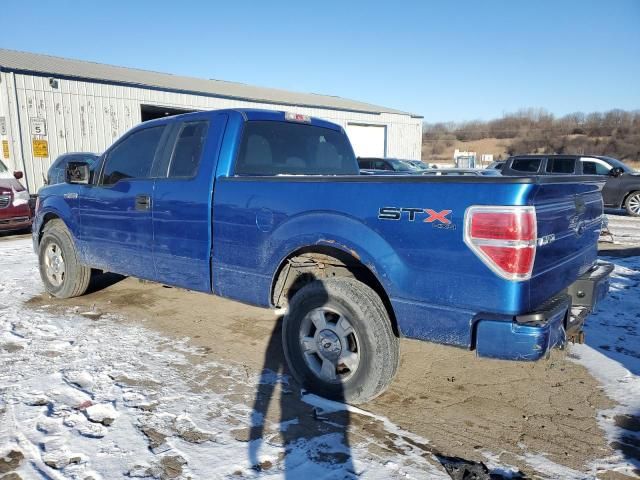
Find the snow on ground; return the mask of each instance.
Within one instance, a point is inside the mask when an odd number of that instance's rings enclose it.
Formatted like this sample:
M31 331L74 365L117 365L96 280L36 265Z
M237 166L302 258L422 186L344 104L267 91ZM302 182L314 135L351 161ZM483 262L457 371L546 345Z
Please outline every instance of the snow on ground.
M640 438L640 257L632 257L625 259L603 258L616 264L608 297L598 307L598 311L590 316L585 329L586 341L585 345L574 345L570 347L570 355L587 368L603 387L605 393L618 404L613 409L599 412L598 423L606 433L609 441L619 452L615 457L594 462L594 467L615 468L622 471L632 472L633 468L640 469L640 459L638 455Z
M628 245L634 245L640 247L640 218L632 217L627 215L621 211L611 210L607 210L608 228L613 237L613 242L617 244ZM604 240L610 240L610 238L605 237Z
M43 291L29 239L3 241L0 245L0 394L0 465L14 465L21 478L81 479L142 478L303 478L324 479L449 478L411 445L429 442L399 428L385 418L376 417L388 432L397 433L397 450L406 453L390 458L371 455L364 444L345 445L344 436L334 433L318 434L288 446L286 456L279 442L239 440L233 431L250 428L260 422L249 403L234 396L201 388L213 376L222 385L242 384L254 390L264 383L288 383L282 375L267 373L254 378L242 369L214 363L184 341L170 340L147 329L127 323L112 315L97 316L83 310L54 313L48 308L27 308L23 302ZM599 423L619 452L610 458L595 460L584 468L594 472L604 469L629 473L640 466L636 455L640 436L640 295L640 256L624 259L609 259L616 264L610 296L601 303L599 312L590 318L586 330L586 344L570 346L569 355L590 370L617 405L610 410L599 412ZM546 478L584 478L585 474L556 465L539 452L528 453L521 458ZM373 414L308 395L303 400L319 409L319 418L341 408L362 416ZM624 219L616 234L625 232L624 242L640 245L640 221ZM486 451L487 463L494 474L516 477L516 469L500 464L493 453ZM341 453L349 459L341 463L325 459ZM280 424L280 432L291 426Z
M402 436L425 444L429 442L402 430L395 446L405 454L390 458L374 457L361 445L344 445L344 435L333 433L317 434L288 446L286 457L279 442L239 440L234 432L261 422L251 407L233 396L200 388L214 375L220 385L249 384L253 392L259 383L288 382L283 376L269 373L253 378L242 369L210 362L203 354L195 364L188 359L201 354L186 343L165 338L149 330L126 323L111 314L97 318L89 312L72 311L53 314L49 308L29 309L22 304L42 289L29 239L0 243L0 270L3 276L0 288L0 477L8 465L18 465L16 472L23 478L79 479L150 478L311 478L315 480L346 478L382 479L393 478L449 478L444 471L425 459L424 452L415 450ZM340 463L333 460L340 454L348 460ZM290 426L281 424L279 430L285 430Z

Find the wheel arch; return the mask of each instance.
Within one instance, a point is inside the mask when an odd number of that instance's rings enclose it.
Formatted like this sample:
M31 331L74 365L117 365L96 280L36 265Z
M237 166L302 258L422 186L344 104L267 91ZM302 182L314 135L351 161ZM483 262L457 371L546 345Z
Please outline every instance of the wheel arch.
M55 219L59 219L65 224L75 242L76 239L75 232L78 220L77 215L71 205L64 199L62 195L41 195L38 209L36 212L33 225L34 237L34 242L40 242L45 225ZM55 186L50 188L57 188Z
M634 185L623 197L621 205L621 208L625 208L627 200L632 194L636 193L640 193L640 185Z
M37 233L37 244L39 244L46 225L53 220L58 219L64 222L59 214L55 212L50 211L45 213L42 217Z
M299 247L291 252L281 260L272 278L270 294L271 303L277 307L285 307L292 296L303 286L312 281L325 278L345 277L354 278L368 286L381 298L388 315L395 335L400 336L395 313L386 289L376 274L374 266L365 264L356 251L334 245L315 244Z
M59 213L49 210L38 214L39 222L34 233L34 245L39 258L40 274L46 290L49 294L59 298L71 298L85 294L91 280L92 269L80 260L72 231ZM49 265L43 264L43 248L49 248L48 240L44 238L47 225L53 225L47 235L51 235L51 244L57 246L60 263L54 269L55 275L50 276ZM65 268L61 271L57 269L61 264ZM55 279L56 275L60 277Z

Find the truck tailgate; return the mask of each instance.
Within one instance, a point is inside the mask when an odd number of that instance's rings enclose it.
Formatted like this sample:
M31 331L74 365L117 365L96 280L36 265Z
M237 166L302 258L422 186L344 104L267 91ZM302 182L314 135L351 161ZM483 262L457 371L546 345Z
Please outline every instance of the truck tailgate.
M553 296L566 288L594 265L597 257L597 243L603 218L603 204L600 191L604 183L595 181L579 182L569 183L541 183L533 197L537 217L538 243L532 277L530 283L530 307L535 308Z

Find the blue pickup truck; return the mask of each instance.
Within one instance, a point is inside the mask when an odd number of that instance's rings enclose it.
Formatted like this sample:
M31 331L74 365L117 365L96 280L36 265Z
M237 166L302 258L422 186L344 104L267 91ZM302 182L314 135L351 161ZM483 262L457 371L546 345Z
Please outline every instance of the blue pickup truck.
M284 350L291 373L305 388L324 396L361 404L380 394L390 383L399 365L399 338L403 336L473 349L479 357L535 361L572 338L580 339L583 321L608 291L610 265L597 262L597 242L603 217L602 180L594 177L496 177L359 175L357 160L342 127L304 115L271 111L239 109L193 113L146 122L133 128L108 149L91 169L85 162L71 162L66 169L66 183L42 188L32 235L46 291L64 299L84 294L95 271L110 271L269 308L280 307L285 313L282 330Z

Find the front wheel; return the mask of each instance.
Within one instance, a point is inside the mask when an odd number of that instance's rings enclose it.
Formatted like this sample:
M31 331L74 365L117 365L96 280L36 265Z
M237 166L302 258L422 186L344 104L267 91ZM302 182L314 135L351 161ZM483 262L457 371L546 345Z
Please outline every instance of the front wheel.
M370 288L357 280L349 278L335 278L327 280L312 282L300 289L291 300L283 325L283 341L285 356L292 375L303 387L326 398L356 404L367 402L380 394L388 387L396 373L399 361L399 342L392 329L388 314L379 296Z
M77 257L73 240L69 231L64 223L57 218L48 222L45 226L39 246L39 265L41 278L48 293L59 298L69 298L81 295L87 290L91 276L91 269L79 263Z
M640 191L635 191L630 194L627 198L625 202L625 208L628 214L632 216L636 216L636 217L640 216Z

